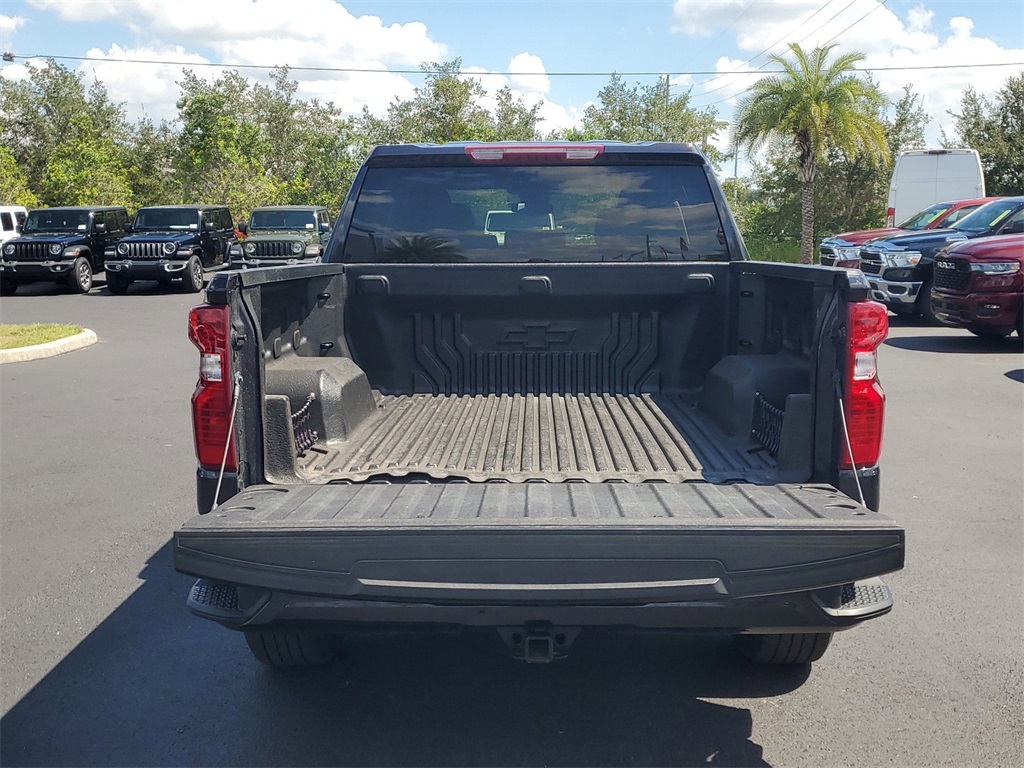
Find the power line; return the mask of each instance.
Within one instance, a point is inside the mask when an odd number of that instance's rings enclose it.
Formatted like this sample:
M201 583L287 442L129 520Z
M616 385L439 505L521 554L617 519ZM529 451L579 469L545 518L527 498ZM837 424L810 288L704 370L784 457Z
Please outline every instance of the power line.
M851 28L862 21L868 16L878 10L886 4L889 0L882 0L881 3L873 7L855 21L833 36L823 43L822 46L828 45L830 43L838 37L842 35Z
M270 70L287 65L290 72L315 72L369 74L444 74L442 69L394 69L351 67L295 66L280 64L230 64L210 62L136 59L121 59L40 54L28 55L3 53L3 61L45 59L116 64L130 64L219 68L229 70ZM499 75L503 76L590 77L655 77L686 75L748 75L781 74L784 70L758 70L721 71L708 70L642 71L571 71L537 72L515 71L473 72L459 73L469 76ZM867 72L896 71L913 71L984 68L1011 66L1024 66L1024 62L983 63L874 67L864 68L857 70Z
M820 6L808 16L801 21L796 27L762 50L748 58L741 66L749 64L759 57L773 48L795 32L836 0L828 0L824 4ZM722 90L731 84L725 83L715 88L705 90L695 96L699 98ZM708 85L720 79L725 75L735 73L719 73L718 76L697 85ZM768 64L766 62L759 67L754 71L760 71Z
M820 7L792 31L783 36L754 56L747 60L747 64L772 49L787 38L801 26L832 4L835 0L830 0ZM858 0L851 0L834 14L802 37L797 43L802 43L851 7ZM730 83L725 83L717 88L705 91L697 96L702 97L712 93L720 91L728 87ZM707 104L703 108L717 105L729 100L733 96L729 96ZM880 4L873 7L870 13L885 5L889 0L881 0ZM766 60L757 70L767 73L772 72L762 69L769 64ZM855 22L847 27L844 32L868 15L867 13Z

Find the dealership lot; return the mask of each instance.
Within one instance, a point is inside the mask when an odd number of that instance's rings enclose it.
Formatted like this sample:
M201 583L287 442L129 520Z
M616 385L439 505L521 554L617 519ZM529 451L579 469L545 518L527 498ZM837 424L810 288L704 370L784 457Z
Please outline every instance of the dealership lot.
M420 765L521 764L706 765L1018 765L1024 762L1023 582L1024 357L1018 340L992 342L895 318L879 363L889 400L883 467L882 509L907 528L908 568L889 579L897 601L893 614L837 637L827 656L809 671L760 670L736 658L725 638L583 634L564 663L529 667L510 659L496 635L352 638L341 660L327 670L285 677L259 667L239 636L189 615L183 602L191 580L172 571L170 537L194 512L189 396L196 380L197 354L186 338L186 312L197 297L142 284L114 297L100 283L88 296L69 296L48 285L33 285L0 302L0 322L74 322L95 330L101 343L63 357L0 367L0 616L0 764L9 765L358 764Z

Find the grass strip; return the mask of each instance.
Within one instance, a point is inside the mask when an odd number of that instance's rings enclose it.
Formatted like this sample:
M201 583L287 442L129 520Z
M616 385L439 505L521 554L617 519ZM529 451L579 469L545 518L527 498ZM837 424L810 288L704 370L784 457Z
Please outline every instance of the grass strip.
M0 324L0 349L10 349L37 345L76 335L82 332L82 327L73 325L50 323L39 323L35 324Z

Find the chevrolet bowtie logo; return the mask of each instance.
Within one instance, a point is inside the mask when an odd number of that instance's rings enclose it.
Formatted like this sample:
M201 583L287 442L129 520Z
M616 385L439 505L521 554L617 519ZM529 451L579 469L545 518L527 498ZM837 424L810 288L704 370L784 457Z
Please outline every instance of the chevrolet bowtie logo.
M506 329L504 336L499 343L505 345L515 345L520 346L525 350L544 350L555 344L565 344L571 341L575 332L575 328L567 327L552 327L550 323L538 323L536 324L525 324L521 327Z

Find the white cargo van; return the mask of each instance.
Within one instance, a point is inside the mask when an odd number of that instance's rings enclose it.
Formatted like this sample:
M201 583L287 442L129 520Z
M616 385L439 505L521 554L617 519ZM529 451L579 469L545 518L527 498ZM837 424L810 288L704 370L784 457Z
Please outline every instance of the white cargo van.
M20 233L20 229L27 216L27 209L23 206L0 206L0 245L15 237Z
M975 149L934 149L906 151L897 156L890 184L885 225L891 227L938 202L985 197L985 183L979 154Z

